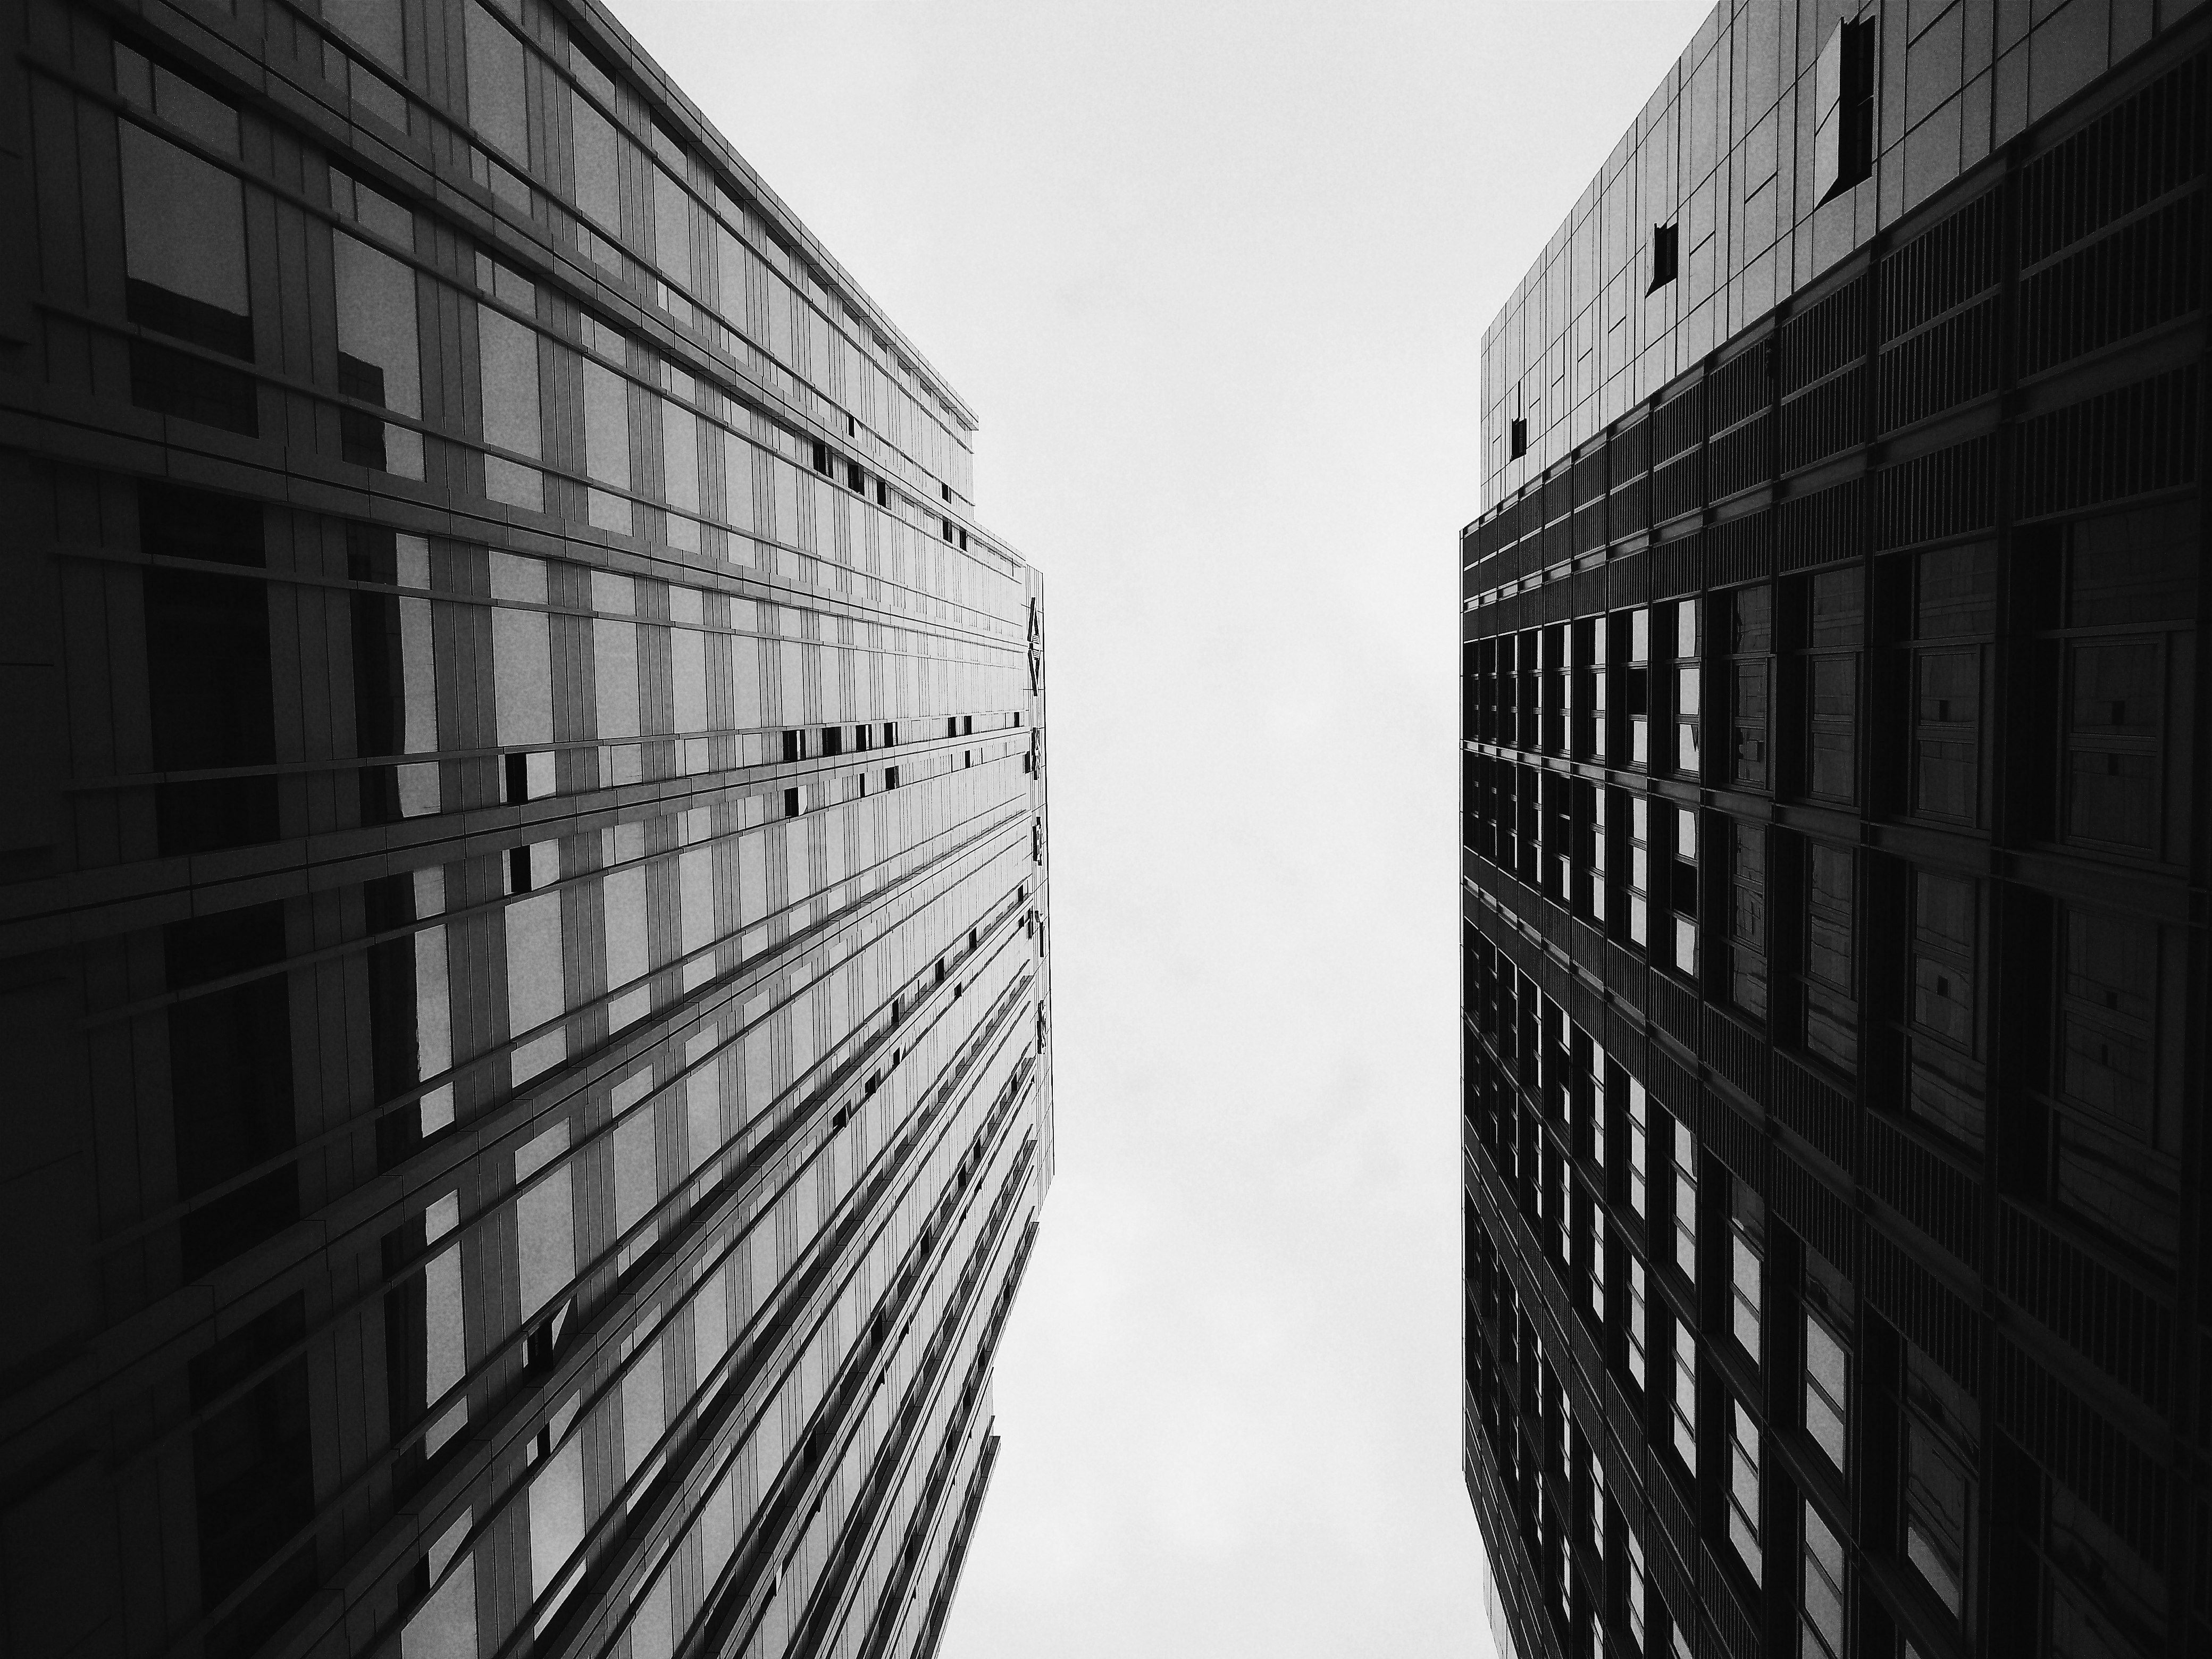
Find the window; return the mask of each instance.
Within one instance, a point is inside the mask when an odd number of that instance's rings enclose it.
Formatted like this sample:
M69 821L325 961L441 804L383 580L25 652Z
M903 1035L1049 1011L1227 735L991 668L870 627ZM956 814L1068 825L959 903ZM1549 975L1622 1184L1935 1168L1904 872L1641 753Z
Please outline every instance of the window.
M421 415L420 349L417 333L416 274L411 267L342 231L332 236L337 310L337 389L349 398L412 417ZM411 428L380 421L360 408L341 406L339 422L342 456L351 463L419 479L423 474L422 435Z
M1697 1472L1697 1376L1695 1339L1688 1325L1676 1321L1674 1332L1673 1384L1670 1401L1671 1440L1675 1451L1693 1477Z
M252 360L242 191L237 177L127 119L118 132L125 216L126 295L132 322L234 356ZM239 125L235 109L120 43L115 48L118 87L126 102L221 155L239 155Z
M616 129L609 118L580 95L571 95L576 206L602 230L617 234L620 226L619 168ZM588 87L594 77L605 82L606 98L611 102L612 83L595 70L588 76L580 67L579 80ZM588 64L572 51L572 61Z
M268 766L276 759L267 584L258 576L156 566L143 570L144 641L154 769L164 772ZM149 481L138 489L141 547L149 555L253 568L264 564L261 507L255 503ZM274 840L279 830L275 781L264 775L165 782L155 792L158 846L164 856Z
M1806 1431L1840 1474L1845 1469L1848 1385L1845 1350L1841 1341L1821 1318L1808 1311L1804 1319L1805 1355L1804 1417Z
M1910 793L1912 810L1918 815L1970 825L1978 821L1981 685L1985 640L1994 633L1996 610L1996 550L1991 544L1923 553L1917 561L1914 631L1919 643L1911 653L1913 721Z
M1607 915L1607 882L1610 867L1609 844L1613 818L1609 807L1612 793L1602 786L1577 786L1585 789L1589 819L1585 830L1585 855L1589 872L1586 896L1587 913L1592 921L1602 927Z
M1640 793L1628 796L1627 831L1628 853L1626 882L1628 890L1626 929L1629 941L1640 947L1647 944L1649 931L1649 897L1651 878L1651 831L1650 799Z
M1625 1609L1629 1632L1637 1654L1647 1652L1647 1583L1642 1549L1633 1528L1624 1528L1623 1532L1628 1559L1623 1589Z
M477 331L483 433L485 444L536 460L543 455L538 336L533 329L505 312L479 305ZM543 507L543 484L538 471L501 456L486 456L486 494L493 500L538 511ZM528 311L534 310L535 291L524 278L495 266L494 283L498 297Z
M1699 905L1698 862L1699 843L1698 814L1692 808L1677 807L1674 811L1674 855L1668 897L1673 913L1673 965L1678 973L1695 981L1700 967L1698 912Z
M1694 1132L1686 1121L1677 1117L1673 1125L1674 1206L1674 1251L1676 1266L1685 1278L1694 1283L1697 1277L1698 1200L1697 1150Z
M1800 1600L1802 1613L1800 1659L1841 1659L1844 1648L1844 1553L1841 1541L1809 1501L1803 1505L1803 1540Z
M123 194L126 313L139 328L248 362L255 357L248 294L244 203L238 178L130 119L118 124L118 160ZM130 342L133 402L145 408L251 435L258 434L257 391L252 376L141 338ZM120 44L115 48L118 84L125 101L221 154L239 154L238 118L234 108Z
M1984 1141L1983 1078L1978 1064L1976 993L1978 888L1972 879L1916 870L1912 874L1911 981L1908 1040L1910 1060L1907 1103L1911 1113L1956 1141L1978 1151Z
M1729 817L1726 846L1728 861L1728 995L1734 1006L1757 1019L1765 1019L1768 1009L1765 914L1766 882L1765 831L1762 825Z
M1702 684L1698 600L1686 599L1675 605L1674 732L1670 757L1674 770L1686 776L1698 777L1701 766L1701 690Z
M1626 1358L1630 1377L1639 1389L1647 1386L1647 1363L1646 1343L1647 1318L1645 1270L1642 1261L1631 1252L1627 1258Z
M1623 691L1620 712L1623 719L1626 751L1624 757L1616 747L1614 762L1640 767L1650 763L1650 733L1649 730L1650 637L1650 610L1642 607L1626 613L1626 626L1619 629L1615 645L1626 653L1620 674Z
M1646 293L1653 292L1675 280L1679 268L1679 228L1677 224L1654 225L1651 243L1650 277Z
M1735 1208L1730 1224L1730 1331L1740 1348L1757 1365L1762 1358L1764 1235L1764 1205L1746 1182L1732 1182Z
M632 532L631 502L610 491L629 492L631 483L628 380L597 362L587 360L583 363L585 469L592 480L609 488L588 492L589 520L596 526L625 534Z
M529 155L525 83L526 54L520 40L483 4L472 0L464 9L470 127L478 137L492 144L514 161L527 165Z
M1769 690L1772 641L1771 588L1763 585L1737 589L1729 596L1729 657L1726 669L1729 720L1729 777L1734 784L1764 789L1768 784Z
M574 1223L570 1164L565 1160L569 1143L568 1125L559 1122L528 1143L515 1154L516 1182L523 1189L516 1205L521 1316L526 1322L566 1291L574 1276ZM533 1185L527 1183L550 1164L552 1172Z
M2180 983L2180 958L2156 926L2069 906L2062 912L2055 1103L2052 1133L2052 1194L2059 1207L2126 1247L2166 1263L2178 1249L2179 1144L2170 1078L2161 1078L2155 1046L2163 982Z
M1509 459L1516 459L1524 456L1528 449L1528 422L1525 418L1516 416L1510 422Z
M450 1391L459 1389L465 1374L465 1333L461 1244L459 1240L429 1257L423 1275L424 1304L427 1319L422 1399L426 1407L434 1407ZM458 1195L449 1193L428 1205L424 1218L426 1242L433 1247L456 1231L459 1218ZM440 1415L428 1431L425 1443L425 1455L434 1455L467 1422L467 1401L465 1395Z
M1729 1540L1755 1582L1762 1577L1760 1475L1760 1439L1756 1422L1741 1401L1730 1400L1730 1473L1728 1496L1728 1531Z
M1605 1049L1593 1040L1588 1042L1588 1071L1590 1106L1590 1157L1601 1172L1606 1167L1610 1126L1607 1088L1607 1058Z
M1816 123L1814 139L1814 188L1820 201L1828 201L1871 176L1874 150L1875 20L1839 22L1822 46L1815 66Z
M1593 1315L1601 1322L1605 1315L1606 1280L1606 1243L1605 1211L1601 1204L1593 1202L1589 1206L1590 1261L1590 1305Z
M1954 1620L1964 1615L1970 1550L1969 1528L1975 1508L1974 1480L1978 1431L1978 1408L1920 1349L1906 1345L1905 1413L1905 1555L1937 1599Z
M2063 639L2046 647L2049 673L2063 680L2060 708L2051 711L2062 732L2057 833L2069 842L2139 857L2183 857L2179 813L2181 750L2166 743L2168 687L2181 683L2172 665L2188 659L2189 635L2173 631L2193 615L2197 513L2193 506L2185 505L2112 514L2048 532L2064 562Z
M1572 625L1575 641L1573 677L1577 683L1573 698L1575 714L1571 721L1573 751L1579 758L1597 757L1606 732L1607 619L1601 616L1578 619Z
M1803 657L1806 721L1804 792L1814 799L1850 805L1856 798L1856 724L1860 652L1864 641L1864 589L1862 574L1856 567L1815 574L1806 585L1808 647Z
M1647 1093L1643 1085L1631 1076L1627 1080L1627 1112L1629 1132L1629 1201L1632 1211L1640 1218L1648 1216L1648 1198L1646 1183L1648 1122Z
M1815 842L1808 845L1804 981L1804 1046L1808 1050L1847 1072L1856 1066L1857 1010L1855 997L1854 921L1854 863L1851 850Z

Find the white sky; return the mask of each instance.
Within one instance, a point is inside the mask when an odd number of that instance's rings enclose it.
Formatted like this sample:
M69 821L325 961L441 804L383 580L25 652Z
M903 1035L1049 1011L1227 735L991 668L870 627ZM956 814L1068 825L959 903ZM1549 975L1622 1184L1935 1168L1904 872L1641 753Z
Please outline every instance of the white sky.
M1001 1455L943 1650L944 1659L1486 1655L1476 1528L1459 1472L1455 534L1478 510L1476 380L1481 331L1709 9L1705 0L1563 4L869 4L613 0L617 14L979 413L978 516L1046 572L1059 1175L996 1370Z

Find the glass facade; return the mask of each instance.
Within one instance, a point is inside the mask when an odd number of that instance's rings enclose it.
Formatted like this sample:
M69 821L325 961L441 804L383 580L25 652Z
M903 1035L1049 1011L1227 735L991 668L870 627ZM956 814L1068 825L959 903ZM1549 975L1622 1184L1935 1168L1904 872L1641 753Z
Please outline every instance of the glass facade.
M4 1439L0 1596L11 1654L672 1659L677 1654L913 1656L933 1652L994 1459L990 1369L1052 1173L1042 585L973 514L969 410L603 9L526 0L197 0L141 16L45 0L9 15L10 258L0 269L0 491L9 522L0 793L0 1061L15 1110L0 1160Z
M2166 5L1800 7L1759 0L1715 12L1489 333L1483 378L1489 509L1462 532L1465 1475L1486 1540L1499 1620L1522 1659L2151 1656L2212 1650L2212 1510L2201 1349L2202 1017L2207 993L2203 728L2205 192L2212 12ZM1563 1255L1550 1216L1587 1217Z

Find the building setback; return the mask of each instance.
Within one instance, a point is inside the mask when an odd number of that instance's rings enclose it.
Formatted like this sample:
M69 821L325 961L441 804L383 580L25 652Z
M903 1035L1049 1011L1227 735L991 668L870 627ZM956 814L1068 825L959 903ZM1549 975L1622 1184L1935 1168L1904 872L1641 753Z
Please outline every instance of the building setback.
M586 0L15 0L2 7L0 222L0 1620L10 1659L459 1659L930 1655L994 1462L990 1369L1051 1174L1042 586L972 514L969 410L605 10Z
M2160 0L1745 2L1717 8L1485 337L1482 515L1463 532L1464 1472L1487 1544L1495 1617L1522 1657L2141 1659L2212 1651L2212 1303L2203 1213L2207 888L2203 518L2208 9Z

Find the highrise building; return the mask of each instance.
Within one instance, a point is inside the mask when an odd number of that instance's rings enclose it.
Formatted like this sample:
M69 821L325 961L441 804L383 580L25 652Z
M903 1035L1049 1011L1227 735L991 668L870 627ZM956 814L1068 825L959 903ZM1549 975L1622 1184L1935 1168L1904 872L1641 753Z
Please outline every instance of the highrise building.
M2140 1659L2212 1651L2212 1304L2203 1203L2207 894L2203 476L2209 9L2166 0L1893 0L1887 6L1744 0L1714 10L1486 333L1482 374L1485 512L1463 534L1465 1468L1512 1644L1523 1657Z
M21 0L0 8L0 1626L10 1659L647 1659L932 1653L993 1462L990 1368L1051 1173L1042 589L1033 570L973 516L969 409L611 15L591 0Z

